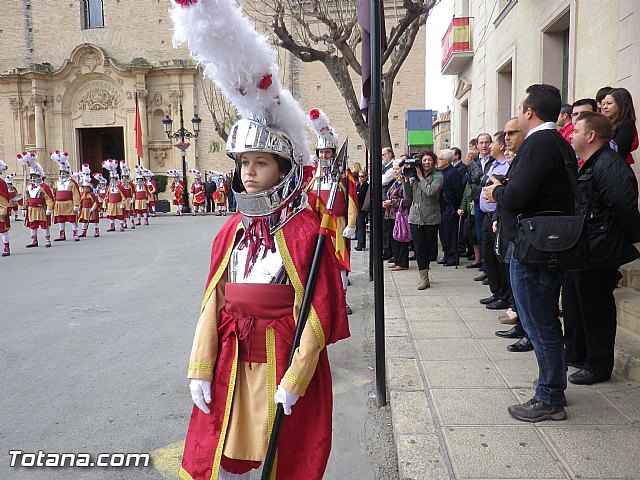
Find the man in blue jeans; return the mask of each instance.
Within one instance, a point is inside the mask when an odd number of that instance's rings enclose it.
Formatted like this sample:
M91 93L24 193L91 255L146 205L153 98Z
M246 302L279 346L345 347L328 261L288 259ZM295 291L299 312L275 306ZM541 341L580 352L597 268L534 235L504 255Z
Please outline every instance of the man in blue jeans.
M562 102L559 90L554 85L530 85L519 107L518 116L518 125L525 138L511 167L508 182L504 185L492 176L493 184L484 188L483 194L488 201L497 201L502 209L509 211L508 218L529 217L543 211L560 211L570 215L574 213L575 201L569 175L575 175L577 168L576 158L572 148L557 132L555 122L560 112ZM534 397L526 403L509 406L508 410L512 417L522 421L535 422L546 420L562 420L566 418L564 393L567 383L562 329L558 314L558 303L563 271L533 268L519 262L514 255L511 260L510 269L512 289L519 317L534 347L539 369L539 380Z

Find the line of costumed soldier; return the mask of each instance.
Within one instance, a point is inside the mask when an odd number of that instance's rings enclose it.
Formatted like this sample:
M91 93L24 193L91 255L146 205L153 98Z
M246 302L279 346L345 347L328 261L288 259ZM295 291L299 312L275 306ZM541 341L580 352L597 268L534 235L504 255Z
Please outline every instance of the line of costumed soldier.
M206 200L205 183L200 171L196 169L190 169L189 172L193 175L194 179L191 188L191 193L193 197L193 216L197 216L199 210L202 216L205 216ZM216 182L217 187L212 197L216 205L216 215L227 215L227 189L224 174L209 169L206 173L213 179L217 179ZM174 196L172 203L176 206L176 216L183 216L184 200L184 182L181 177L181 173L175 169L171 169L167 171L167 175L172 178L170 189Z
M185 43L198 63L205 67L205 73L234 105L242 119L231 127L226 149L235 164L232 187L239 211L226 222L213 241L211 264L191 352L188 370L193 407L179 477L184 480L199 479L248 480L251 470L263 467L262 479L322 479L330 453L332 433L332 390L327 345L349 337L349 331L342 271L349 270L348 255L342 235L351 236L353 225L344 217L352 197L344 177L346 169L346 145L336 156L337 138L334 131L317 144L318 165L313 165L307 145L305 124L312 124L288 90L281 86L275 51L264 36L257 33L233 0L174 0L171 12L174 28L174 47ZM178 178L175 188L181 188Z
M144 224L148 225L149 210L155 217L156 187L152 172L136 165L135 184L129 181L129 169L124 161L106 160L101 164L110 172L110 184L99 172L92 176L89 164L83 164L81 171L72 172L67 152L56 151L51 153L51 159L59 165L59 175L52 188L45 183L45 173L34 152L24 152L16 156L29 171L29 183L25 182L24 192L21 196L13 185L14 173L7 175L5 181L0 177L0 234L2 234L3 248L2 256L10 256L9 231L11 227L10 221L12 213L18 221L17 212L20 204L24 214L24 225L31 231L31 242L26 248L38 247L38 230L44 230L46 248L52 246L50 229L52 224L59 224L59 235L53 242L66 241L66 224L71 223L73 240L77 241L86 236L90 224L94 224L94 237L100 237L99 218L105 213L110 222L109 232L115 230L114 220L120 220L120 231L127 228L126 219L131 220L131 228L135 228L144 218ZM0 174L6 173L6 164L0 161ZM99 182L94 192L92 178ZM122 181L118 175L118 166L122 174Z

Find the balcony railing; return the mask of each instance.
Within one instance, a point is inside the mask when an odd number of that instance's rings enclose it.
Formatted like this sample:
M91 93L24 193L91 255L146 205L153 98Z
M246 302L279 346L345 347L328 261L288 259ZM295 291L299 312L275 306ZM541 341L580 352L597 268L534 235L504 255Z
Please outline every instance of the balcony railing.
M454 17L447 31L442 39L442 52L441 73L444 75L455 75L460 74L473 59L473 51L471 48L471 37L470 32L469 17Z

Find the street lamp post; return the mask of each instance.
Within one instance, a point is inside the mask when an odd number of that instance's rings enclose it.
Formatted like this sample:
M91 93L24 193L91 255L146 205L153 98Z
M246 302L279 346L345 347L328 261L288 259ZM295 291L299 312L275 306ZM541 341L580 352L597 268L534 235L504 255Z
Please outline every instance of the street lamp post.
M190 145L185 139L197 138L200 131L200 126L201 120L196 113L192 119L193 133L184 128L183 112L182 101L179 104L179 111L180 127L177 131L172 133L172 121L167 114L162 121L164 130L168 137L181 141L175 145L179 149L182 160L183 181L184 185L183 196L184 203L183 210L184 213L190 213L188 188L186 168L186 160L187 150Z

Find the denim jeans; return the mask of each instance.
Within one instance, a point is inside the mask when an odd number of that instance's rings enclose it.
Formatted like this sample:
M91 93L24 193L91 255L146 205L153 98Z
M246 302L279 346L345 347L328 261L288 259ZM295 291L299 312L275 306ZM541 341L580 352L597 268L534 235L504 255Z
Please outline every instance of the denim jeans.
M558 301L564 272L553 272L542 269L532 268L520 263L512 256L510 266L510 270L512 289L519 318L527 334L533 345L539 369L539 379L535 397L544 404L563 402L563 394L567 384L562 327L558 315Z

